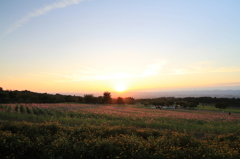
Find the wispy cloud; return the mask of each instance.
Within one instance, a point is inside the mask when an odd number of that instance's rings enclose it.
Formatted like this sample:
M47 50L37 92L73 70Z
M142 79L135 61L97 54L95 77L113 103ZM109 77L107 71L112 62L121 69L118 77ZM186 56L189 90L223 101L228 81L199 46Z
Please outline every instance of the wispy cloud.
M167 75L173 75L190 74L201 74L206 73L229 72L240 72L240 67L233 66L229 67L218 67L214 66L214 63L209 61L203 61L196 63L184 68L178 68L172 69L172 71Z
M50 73L50 75L53 75L58 76L63 78L63 80L59 80L59 82L63 82L80 81L90 81L103 80L127 78L144 77L155 76L159 74L162 68L167 62L165 61L157 61L154 63L150 64L146 66L144 70L137 72L131 73L127 71L125 72L114 72L107 70L103 70L90 68L86 67L82 67L80 71L76 73L68 73L62 74Z
M215 72L239 72L240 68L238 67L214 67L214 65L210 62L201 62L185 68L178 68L166 69L167 67L168 62L166 61L155 61L154 63L147 65L146 65L144 69L133 72L131 72L127 70L124 72L118 72L110 70L105 70L86 67L83 67L79 69L80 71L72 73L68 72L59 74L53 73L49 73L47 74L52 75L60 77L58 81L61 82L85 81L90 81L105 80L114 79L135 78L141 78L161 75L162 76L173 75L194 74L212 73Z
M158 74L164 65L167 64L167 61L158 61L158 62L148 65L141 76L145 76L143 77L147 76L151 76L158 75Z
M81 2L85 0L61 0L63 1L56 2L41 8L34 10L36 11L31 12L22 18L17 21L4 32L5 35L9 34L21 27L32 19L39 16L46 14L51 11L55 9L64 8L71 5L75 5L80 3Z

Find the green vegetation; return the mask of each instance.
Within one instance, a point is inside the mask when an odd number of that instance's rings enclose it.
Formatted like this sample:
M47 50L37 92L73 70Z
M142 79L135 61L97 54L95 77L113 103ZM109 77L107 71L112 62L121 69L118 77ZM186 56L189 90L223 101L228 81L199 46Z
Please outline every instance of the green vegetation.
M239 130L240 126L240 114L236 113L229 114L218 111L208 111L181 109L163 110L146 108L127 105L122 106L110 105L62 104L2 104L0 107L0 147L1 151L0 158L84 158L164 158L186 158L203 159L216 158L221 159L230 158L234 159L240 157L240 134Z
M206 105L204 106L200 105L197 107L195 108L197 109L210 111L214 111L221 112L221 111L235 113L240 113L240 108L233 107L229 107L223 110L219 110L221 109L215 107L215 106Z

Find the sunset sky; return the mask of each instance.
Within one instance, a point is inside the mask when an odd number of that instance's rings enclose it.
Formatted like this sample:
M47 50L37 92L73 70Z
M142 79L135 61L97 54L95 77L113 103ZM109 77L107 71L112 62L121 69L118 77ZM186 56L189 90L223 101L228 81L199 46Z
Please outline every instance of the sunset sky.
M72 92L90 93L108 91L112 92L117 90L138 91L184 90L199 89L240 89L240 0L136 0L43 0L39 1L27 0L0 0L0 88L12 90L26 90L51 93Z

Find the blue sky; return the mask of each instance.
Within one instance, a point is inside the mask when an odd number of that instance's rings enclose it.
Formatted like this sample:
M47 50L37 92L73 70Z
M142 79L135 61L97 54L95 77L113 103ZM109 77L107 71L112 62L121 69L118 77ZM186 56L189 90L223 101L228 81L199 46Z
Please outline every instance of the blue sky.
M47 0L35 1L25 0L1 0L0 5L0 84L5 89L30 90L44 92L91 92L108 90L112 92L117 85L123 85L128 91L145 90L151 91L175 89L195 89L216 88L223 89L227 88L240 89L240 0L202 0L195 1L185 0L181 1L173 0L169 1L155 0Z

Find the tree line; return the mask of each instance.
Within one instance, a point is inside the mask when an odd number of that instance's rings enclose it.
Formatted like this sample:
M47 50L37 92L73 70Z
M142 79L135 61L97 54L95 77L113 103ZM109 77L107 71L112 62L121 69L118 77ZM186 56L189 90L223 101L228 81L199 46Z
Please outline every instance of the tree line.
M13 90L15 91L9 90L3 90L0 86L0 103L56 103L73 102L91 104L135 104L135 99L132 97L125 97L127 98L120 97L116 98L112 98L110 92L105 92L104 91L103 96L98 96L96 97L92 94L86 94L83 96L68 95L56 94L40 93L32 92L27 90L21 91Z
M83 96L68 95L56 94L40 93L32 92L27 90L21 91L13 90L15 91L9 90L3 90L0 86L0 103L60 103L71 102L91 104L132 104L139 103L146 106L150 105L157 106L180 106L184 108L193 108L199 105L203 106L207 105L211 105L221 109L224 109L229 106L234 107L240 107L240 98L227 98L205 97L187 97L183 98L167 97L151 98L139 99L135 99L132 97L128 97L124 98L122 97L112 98L110 92L104 92L102 96L97 96L97 97L92 94L86 94Z
M233 107L240 107L240 98L225 98L207 97L186 97L182 98L168 97L159 97L161 98L156 98L148 99L150 98L142 99L137 99L136 102L140 103L146 106L150 105L157 106L165 106L169 107L170 106L174 106L178 107L179 106L183 108L193 108L198 106L199 105L203 106L210 105L220 109L225 109L225 108L230 106Z

